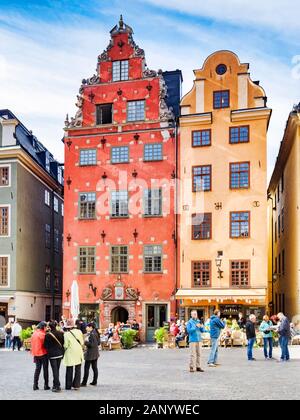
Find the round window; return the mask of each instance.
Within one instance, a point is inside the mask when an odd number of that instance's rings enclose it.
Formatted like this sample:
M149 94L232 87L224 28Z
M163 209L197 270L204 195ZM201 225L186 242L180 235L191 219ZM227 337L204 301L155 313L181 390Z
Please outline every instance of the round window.
M216 72L218 75L222 75L226 73L227 69L226 65L224 64L219 64L216 68Z

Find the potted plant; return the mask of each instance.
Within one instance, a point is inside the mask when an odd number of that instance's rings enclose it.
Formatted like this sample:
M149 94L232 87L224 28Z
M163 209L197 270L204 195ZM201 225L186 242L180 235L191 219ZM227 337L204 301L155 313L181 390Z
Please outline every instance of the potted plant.
M23 342L23 346L26 351L27 349L27 351L31 349L31 338L33 333L33 329L32 327L28 327L28 328L22 330L21 333L20 337L22 342Z
M156 341L158 348L163 348L163 345L165 341L166 337L166 329L164 327L160 327L162 328L157 329L154 334L154 337Z
M133 346L134 348L134 339L136 338L137 332L137 331L130 329L126 329L128 330L125 330L120 333L121 337L122 344L124 349L131 349Z

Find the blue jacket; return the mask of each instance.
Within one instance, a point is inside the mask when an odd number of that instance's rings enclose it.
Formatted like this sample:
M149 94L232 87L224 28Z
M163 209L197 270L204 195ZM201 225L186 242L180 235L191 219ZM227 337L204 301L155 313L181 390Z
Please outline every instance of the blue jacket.
M269 330L269 328L273 326L273 325L272 321L267 321L269 322L263 321L262 322L259 328L259 331L263 333L262 334L263 338L272 338L273 336L272 331ZM265 331L270 331L267 333L265 333Z
M211 338L218 339L220 335L221 331L221 330L225 328L225 324L220 320L220 318L215 315L212 315L210 321L210 336Z
M287 317L284 317L280 323L278 330L279 335L282 337L290 338L291 337L290 324L290 323Z
M191 318L188 322L187 325L187 331L189 335L189 342L201 342L202 340L202 338L201 333L206 331L205 330L204 327L197 327L196 324L200 324L201 323L199 319L194 320L194 319Z

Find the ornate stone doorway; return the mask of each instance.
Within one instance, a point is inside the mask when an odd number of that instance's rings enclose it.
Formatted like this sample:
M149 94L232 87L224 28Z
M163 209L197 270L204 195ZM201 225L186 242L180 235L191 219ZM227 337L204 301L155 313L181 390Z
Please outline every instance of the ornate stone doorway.
M129 318L129 315L128 310L121 306L119 306L112 309L111 314L111 323L112 321L115 325L118 322L125 323L127 322Z

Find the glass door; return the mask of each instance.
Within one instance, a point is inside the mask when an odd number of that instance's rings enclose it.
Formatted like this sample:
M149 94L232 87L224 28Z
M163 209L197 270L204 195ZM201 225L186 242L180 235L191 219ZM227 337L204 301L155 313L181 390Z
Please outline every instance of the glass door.
M167 305L151 304L150 305L146 305L146 341L149 342L154 342L154 334L155 330L163 326L164 326L164 324L167 320Z

